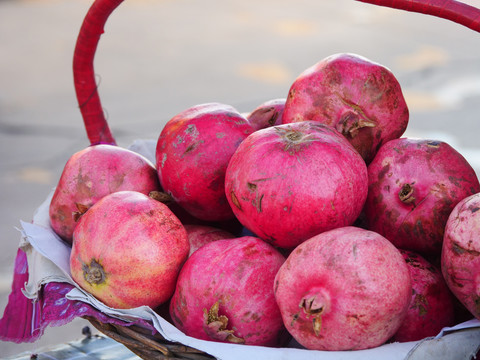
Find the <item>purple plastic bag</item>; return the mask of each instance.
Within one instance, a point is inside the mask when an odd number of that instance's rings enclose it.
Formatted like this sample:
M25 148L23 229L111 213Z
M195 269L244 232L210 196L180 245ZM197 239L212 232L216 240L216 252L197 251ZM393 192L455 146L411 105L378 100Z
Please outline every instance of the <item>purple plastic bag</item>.
M39 297L35 300L29 299L21 292L28 279L28 269L27 256L23 250L18 249L15 261L12 289L3 317L0 321L0 340L18 343L27 342L34 342L42 336L47 326L61 326L67 324L77 317L92 316L104 323L112 323L127 326L136 324L155 332L153 325L146 321L140 320L133 322L126 322L109 317L88 304L82 302L67 299L66 295L74 286L67 283L52 282L45 284L39 293Z

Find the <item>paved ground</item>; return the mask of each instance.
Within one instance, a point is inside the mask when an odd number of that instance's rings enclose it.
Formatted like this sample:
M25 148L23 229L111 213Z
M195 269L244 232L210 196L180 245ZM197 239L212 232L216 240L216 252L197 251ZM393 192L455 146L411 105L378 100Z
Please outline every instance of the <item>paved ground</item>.
M117 9L110 19L96 55L96 70L100 83L100 93L113 132L119 145L126 146L135 138L157 138L165 122L178 112L194 104L213 101L227 103L247 112L263 101L286 96L291 83L300 72L326 56L340 52L354 52L381 63L392 70L402 85L411 113L408 135L428 137L446 140L463 153L476 169L480 171L479 115L480 93L480 34L445 20L346 0L312 2L308 1L206 0L201 2L188 0L128 0ZM0 0L0 169L0 314L6 304L10 286L14 255L19 241L19 219L29 221L34 211L55 185L69 155L89 145L76 103L71 72L72 54L79 28L90 3L85 0ZM0 342L0 353L5 356L80 337L84 322L77 321L60 328L50 328L39 343L25 345ZM469 1L479 7L479 0Z

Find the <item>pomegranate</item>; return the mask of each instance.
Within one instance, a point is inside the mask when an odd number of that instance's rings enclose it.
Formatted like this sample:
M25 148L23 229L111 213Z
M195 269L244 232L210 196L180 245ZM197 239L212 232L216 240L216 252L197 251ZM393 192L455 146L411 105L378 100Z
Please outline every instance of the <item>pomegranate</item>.
M210 242L218 240L225 239L234 238L235 236L229 232L212 226L205 225L186 224L184 227L186 231L190 246L189 257L195 251L202 246Z
M448 217L454 206L465 197L480 191L480 185L474 170L460 153L444 142L426 139L399 138L384 144L373 161L368 167L369 187L365 208L366 223L368 228L383 235L399 248L415 251L430 259L439 256L442 246L444 230Z
M261 104L256 108L249 114L247 115L247 119L254 129L258 130L273 126L282 124L282 116L285 104L286 99L274 99L268 101Z
M298 246L289 256L276 275L274 291L286 328L297 342L308 349L337 351L366 349L378 346L387 341L398 329L405 317L410 302L412 287L408 268L400 252L386 239L377 233L352 226L348 226L324 232L311 238Z
M132 308L144 305L154 308L167 301L173 294L177 277L181 267L188 256L189 246L186 231L180 222L165 205L141 193L133 191L122 191L105 196L95 204L81 217L73 235L73 243L70 260L72 277L78 285L108 306L115 308Z
M173 117L164 127L158 139L156 150L156 158L158 174L162 188L173 197L174 201L196 218L207 221L221 221L235 218L227 201L224 191L224 183L225 171L231 157L238 146L248 135L254 131L246 119L231 106L214 103L196 105Z
M103 197L114 192L126 190L137 191L146 194L159 189L159 183L156 170L153 164L144 157L132 151L113 145L102 144L88 147L72 155L67 162L62 173L50 204L49 212L51 227L62 239L71 245L73 232L79 218L90 207Z
M367 184L368 180L366 163L344 137L326 125L313 121L306 121L266 128L255 132L242 142L230 160L225 177L225 189L228 200L238 220L253 233L275 246L283 248L293 248L305 240L323 231L352 224L360 214L367 195Z
M453 326L455 319L454 303L452 294L447 286L440 270L414 251L400 250L404 258L409 269L412 282L412 294L409 308L405 319L395 334L392 340L400 342L417 341L427 337L435 336L440 332L443 327Z
M159 201L165 203L177 218L181 221L184 226L189 225L196 225L216 228L219 230L230 233L232 236L230 237L235 237L240 234L243 228L242 224L234 217L234 218L222 221L212 222L201 220L195 217L189 213L179 205L173 201L172 197L164 192L156 191L157 192L152 192L148 195L154 198Z
M333 127L345 136L359 152L368 164L374 157L376 152L383 143L401 136L406 129L409 117L409 112L399 83L391 71L385 67L368 59L355 54L343 53L327 57L306 70L295 80L290 89L286 100L282 122L287 123L309 120L315 120Z
M480 193L476 193L464 199L457 204L452 211L446 223L441 259L441 264L442 272L448 286L456 297L469 311L475 318L480 319L480 239L478 236L480 229Z
M274 277L285 259L279 252L270 245L256 237L246 236L241 238L218 240L207 244L195 251L186 261L179 275L175 292L170 303L170 313L175 326L186 334L195 338L219 342L226 342L251 345L275 346L279 344L284 327L280 313L273 294Z

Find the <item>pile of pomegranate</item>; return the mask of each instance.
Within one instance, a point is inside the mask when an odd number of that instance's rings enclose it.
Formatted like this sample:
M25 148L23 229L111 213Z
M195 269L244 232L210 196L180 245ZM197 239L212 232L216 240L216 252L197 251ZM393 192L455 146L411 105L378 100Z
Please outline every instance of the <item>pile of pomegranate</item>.
M442 328L475 317L480 319L480 187L476 174L464 157L447 143L433 139L402 138L409 120L409 111L396 77L385 67L361 56L346 53L329 56L300 74L284 98L267 101L245 114L225 104L211 103L190 107L169 120L158 137L155 165L139 154L113 145L93 145L73 155L67 163L50 204L51 227L72 248L70 261L72 276L79 286L109 306L123 309L146 305L159 312L187 335L204 340L284 348L292 341L308 349L332 351L366 349L394 341L412 341L436 335Z

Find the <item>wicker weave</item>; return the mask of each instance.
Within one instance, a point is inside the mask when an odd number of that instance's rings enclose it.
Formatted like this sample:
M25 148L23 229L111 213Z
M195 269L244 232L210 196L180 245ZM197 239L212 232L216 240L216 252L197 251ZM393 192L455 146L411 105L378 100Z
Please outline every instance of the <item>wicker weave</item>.
M185 359L200 360L215 359L215 357L194 348L178 343L168 341L159 334L152 335L150 330L135 325L127 326L122 326L114 324L103 323L92 317L85 317L95 328L107 336L122 344L135 354L143 359Z

